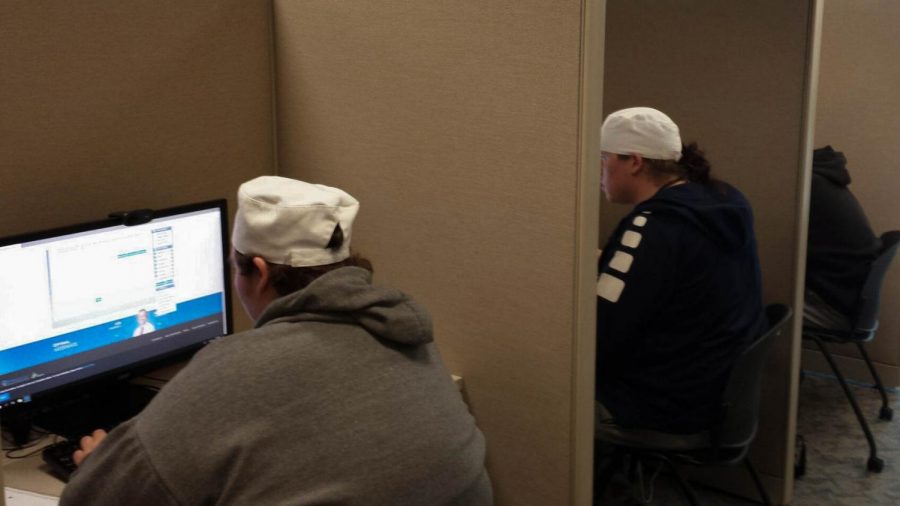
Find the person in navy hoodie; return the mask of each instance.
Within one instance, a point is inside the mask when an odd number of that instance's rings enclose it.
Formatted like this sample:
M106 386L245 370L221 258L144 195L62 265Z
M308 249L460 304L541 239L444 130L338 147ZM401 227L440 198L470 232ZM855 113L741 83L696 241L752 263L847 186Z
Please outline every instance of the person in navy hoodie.
M673 434L695 434L710 428L716 414L716 408L729 373L739 353L765 328L761 289L761 278L751 207L739 190L710 176L710 165L695 144L683 145L678 127L666 114L648 107L636 107L611 113L603 123L601 135L602 188L610 202L635 206L614 231L600 254L597 293L596 431L642 429Z

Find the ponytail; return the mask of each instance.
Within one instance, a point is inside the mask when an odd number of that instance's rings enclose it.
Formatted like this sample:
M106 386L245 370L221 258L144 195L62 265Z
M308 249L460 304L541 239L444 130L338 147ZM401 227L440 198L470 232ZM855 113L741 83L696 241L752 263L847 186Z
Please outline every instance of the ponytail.
M696 183L723 191L723 184L711 176L711 165L695 142L687 145L682 144L682 155L679 161L644 158L644 163L652 176L664 182L674 176L680 179ZM627 159L630 155L624 155L618 154L619 159Z
M696 143L691 143L687 145L682 144L682 157L677 163L684 172L684 177L689 181L709 186L713 181L710 174L711 167L703 152L699 149Z

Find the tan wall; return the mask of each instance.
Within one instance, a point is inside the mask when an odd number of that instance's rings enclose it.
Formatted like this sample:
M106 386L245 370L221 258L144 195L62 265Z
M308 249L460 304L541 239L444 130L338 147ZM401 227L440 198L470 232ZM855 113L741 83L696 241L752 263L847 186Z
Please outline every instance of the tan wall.
M804 96L808 30L809 5L803 1L723 2L716 0L661 2L650 0L608 0L607 21L604 114L630 106L654 106L666 112L680 125L685 141L697 141L712 163L714 174L742 189L754 207L766 302L793 303L797 272L799 195L801 191ZM788 434L791 430L791 378L793 338L788 334L774 348L766 371L760 431L753 451L753 459L779 496L791 493L787 466ZM623 211L603 201L601 239L608 236Z
M220 197L232 197L240 181L274 170L272 111L270 2L263 0L159 0L85 0L77 1L0 1L0 179L4 193L0 203L0 236L101 218L113 210L162 207ZM247 324L238 308L241 327Z
M559 505L572 503L573 457L573 370L580 143L581 1L356 2L351 5L327 0L275 0L279 160L280 174L343 187L363 203L353 239L357 249L373 259L377 279L415 295L434 315L438 345L452 371L465 377L469 404L488 440L488 463L499 505ZM588 431L584 449L592 443Z
M852 180L850 188L864 208L876 233L900 229L900 207L897 203L897 191L900 186L900 144L897 137L900 130L900 67L897 63L900 52L900 40L897 36L897 28L900 24L900 2L889 0L828 0L825 4L823 26L815 143L819 147L829 144L846 155ZM882 296L880 329L875 340L867 345L870 356L877 363L887 385L900 386L900 267L898 258L886 278ZM850 360L844 373L866 381L872 381L865 368L853 368L854 360ZM859 356L852 348L840 348L836 353L850 357Z

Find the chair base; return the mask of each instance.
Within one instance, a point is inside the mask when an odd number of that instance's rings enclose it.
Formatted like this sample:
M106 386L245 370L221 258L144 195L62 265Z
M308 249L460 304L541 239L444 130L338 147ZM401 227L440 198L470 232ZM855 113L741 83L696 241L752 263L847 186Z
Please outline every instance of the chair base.
M794 475L795 478L801 478L806 474L807 454L806 450L807 450L805 441L802 435L797 434L795 440L795 452Z
M867 467L868 471L877 473L881 473L884 467L884 463L883 459L873 456L868 459L867 463Z
M822 352L838 380L850 404L863 431L869 446L869 457L867 461L867 471L879 473L884 469L884 461L877 456L876 443L866 420L863 415L854 395L850 389L831 354L822 339L814 334L805 336L813 339ZM879 377L861 343L857 343L860 351L875 379L876 385L882 395L882 406L880 416L886 416L892 419L892 410L887 405L887 396Z
M627 477L630 483L634 483L635 469L650 460L662 463L671 473L675 479L685 501L692 506L698 506L700 502L693 488L677 466L676 461L684 460L677 454L669 454L645 449L616 446L610 464L595 476L595 489L594 504L601 504L603 496L616 471L620 471ZM762 482L760 477L748 456L744 455L742 459L734 464L742 463L747 470L756 488L762 503L766 506L772 506L771 500ZM709 465L713 466L721 463L712 462L707 464L697 462L693 460L685 460L690 465L700 466ZM625 460L629 461L628 469L625 469Z
M861 342L856 342L857 348L864 359L875 383L875 387L880 393L882 404L879 414L879 418L888 421L892 419L893 411L889 406L889 400L887 394L880 377L865 348Z

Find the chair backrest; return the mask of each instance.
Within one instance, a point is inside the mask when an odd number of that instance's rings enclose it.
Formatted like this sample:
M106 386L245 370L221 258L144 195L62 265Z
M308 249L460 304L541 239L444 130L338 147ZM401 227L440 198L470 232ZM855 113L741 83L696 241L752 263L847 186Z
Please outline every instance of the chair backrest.
M881 289L887 272L900 244L900 231L885 232L881 237L882 243L882 250L874 262L863 286L858 305L858 310L854 326L854 333L871 336L878 328Z
M768 352L776 338L782 334L784 325L790 317L792 312L789 306L782 304L772 304L766 307L767 329L750 344L740 355L734 365L725 388L722 401L719 428L713 432L714 444L719 448L740 448L748 446L756 435L758 424L759 405L764 365Z

